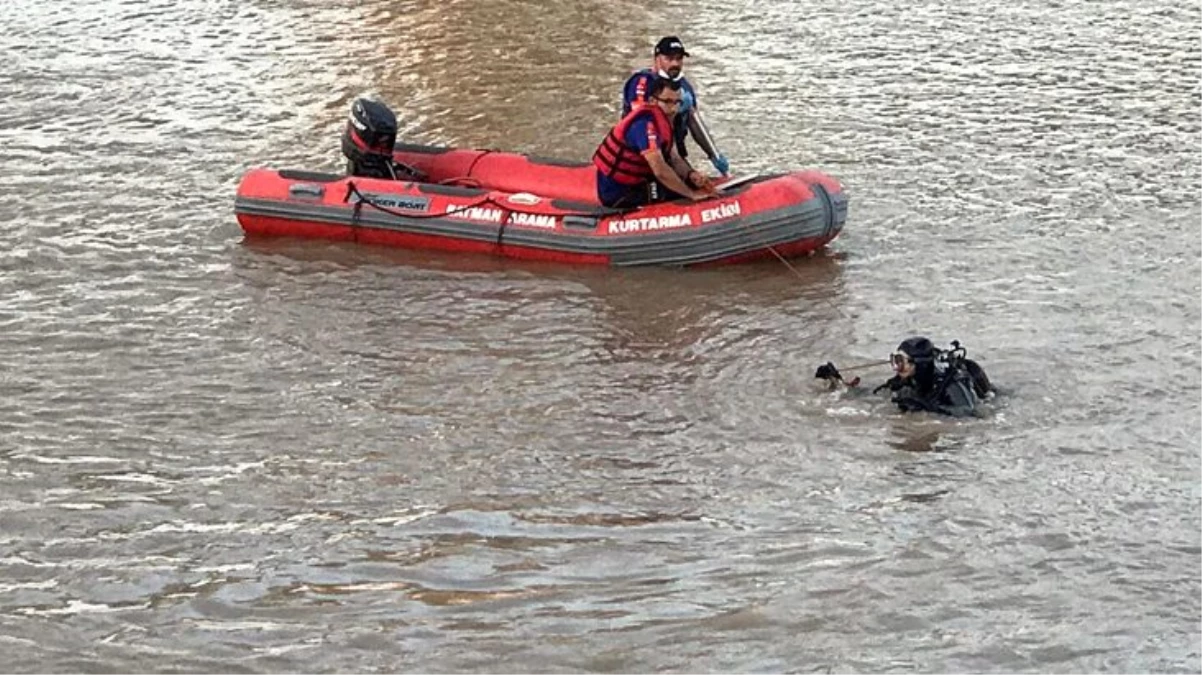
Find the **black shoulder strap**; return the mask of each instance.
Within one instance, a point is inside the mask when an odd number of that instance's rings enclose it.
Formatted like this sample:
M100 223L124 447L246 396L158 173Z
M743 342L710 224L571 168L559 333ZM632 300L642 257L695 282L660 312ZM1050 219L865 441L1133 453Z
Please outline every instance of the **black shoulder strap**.
M883 390L887 389L891 391L896 391L901 388L902 384L900 376L894 376L888 380L872 390L872 394L876 394Z
M989 393L994 391L994 387L982 367L976 362L970 359L965 359L963 363L968 373L971 378L974 391L979 398L983 398Z

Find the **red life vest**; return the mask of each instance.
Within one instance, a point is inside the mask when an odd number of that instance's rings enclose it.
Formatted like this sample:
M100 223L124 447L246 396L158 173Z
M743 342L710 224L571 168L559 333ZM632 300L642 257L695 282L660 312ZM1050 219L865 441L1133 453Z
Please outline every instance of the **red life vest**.
M672 125L659 106L652 103L644 106L637 106L612 129L594 153L593 163L598 170L616 182L626 185L635 185L648 182L654 175L648 162L642 154L628 145L625 140L626 131L637 119L646 117L646 113L650 113L656 137L656 142L661 152L665 152L672 142Z

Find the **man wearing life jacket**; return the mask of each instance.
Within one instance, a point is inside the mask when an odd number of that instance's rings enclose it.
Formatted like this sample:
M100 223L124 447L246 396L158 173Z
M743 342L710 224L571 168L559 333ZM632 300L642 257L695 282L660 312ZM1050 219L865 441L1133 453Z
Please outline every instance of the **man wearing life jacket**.
M627 116L633 107L646 102L651 84L656 77L667 78L679 83L682 90L682 103L673 120L674 139L679 155L687 159L686 136L692 134L694 141L706 154L717 171L725 176L729 174L729 162L717 149L698 108L696 94L691 84L682 74L684 57L690 56L677 36L670 36L662 38L655 46L653 67L634 72L623 85L622 117Z
M708 177L693 168L673 150L671 117L681 104L682 92L678 83L666 78L655 78L648 91L647 102L636 107L609 132L594 154L593 161L597 171L597 194L601 204L613 207L634 207L653 202L686 197L697 201L717 193Z

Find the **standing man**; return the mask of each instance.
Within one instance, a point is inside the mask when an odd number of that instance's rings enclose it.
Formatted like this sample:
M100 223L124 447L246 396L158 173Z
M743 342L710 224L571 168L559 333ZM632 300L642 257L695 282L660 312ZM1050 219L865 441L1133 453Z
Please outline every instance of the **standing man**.
M692 168L687 161L675 152L670 119L676 114L683 101L683 91L679 83L670 79L655 77L647 88L646 102L633 108L606 136L594 154L593 162L597 172L597 191L599 203L612 207L632 208L653 202L684 197L699 201L717 193L709 177Z
M633 106L645 103L653 78L660 77L669 79L680 84L683 95L681 107L672 121L677 151L682 158L688 157L684 137L691 132L695 143L706 153L716 170L724 176L729 174L729 162L717 149L698 109L695 92L691 84L682 74L684 57L690 56L677 36L667 36L658 41L654 49L653 67L634 72L624 84L622 114L623 118L629 114Z

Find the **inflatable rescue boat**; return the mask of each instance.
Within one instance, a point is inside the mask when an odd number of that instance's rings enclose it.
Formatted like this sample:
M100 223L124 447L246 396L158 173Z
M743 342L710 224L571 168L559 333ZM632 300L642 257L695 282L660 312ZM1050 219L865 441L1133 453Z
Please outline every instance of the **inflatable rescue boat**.
M625 210L604 207L597 200L595 170L591 163L554 160L494 150L471 150L395 143L396 121L390 110L375 101L356 100L341 141L348 162L346 175L299 170L256 168L243 175L234 205L237 218L247 236L311 237L400 247L481 253L533 260L612 265L682 265L741 262L776 256L791 257L815 252L839 235L847 215L848 201L838 181L815 170L717 180L719 195L700 201L676 200Z

